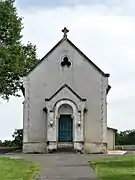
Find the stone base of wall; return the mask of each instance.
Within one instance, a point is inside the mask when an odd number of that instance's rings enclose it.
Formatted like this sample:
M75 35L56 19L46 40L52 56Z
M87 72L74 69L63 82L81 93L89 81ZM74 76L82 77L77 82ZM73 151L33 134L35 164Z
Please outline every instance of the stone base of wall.
M46 153L46 144L41 142L33 142L31 143L24 143L23 146L23 153Z
M84 149L85 153L94 153L92 154L96 153L100 153L105 154L107 153L107 148L105 143L98 143L94 142L96 143L84 143Z
M81 143L75 142L74 145L74 150L81 151L79 152L86 153L101 153L103 154L107 153L107 149L105 143L84 143L84 145ZM48 150L48 146L47 148L46 143L36 142L32 142L34 143L24 143L23 146L23 153L40 153L44 154L45 153L49 153L49 151L57 150L57 148L56 144L51 143Z

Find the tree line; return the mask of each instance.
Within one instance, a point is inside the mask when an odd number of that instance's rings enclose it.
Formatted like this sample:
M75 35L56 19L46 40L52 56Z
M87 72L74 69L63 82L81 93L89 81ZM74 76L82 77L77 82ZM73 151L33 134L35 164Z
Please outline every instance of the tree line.
M22 149L23 141L23 129L16 129L13 134L13 136L12 134L13 140L5 140L3 143L0 139L0 147L15 147L21 149Z
M115 144L118 145L135 145L135 129L131 130L127 130L119 132L116 133L116 140Z
M131 130L129 130L118 132L116 134L115 144L118 145L135 145L135 129ZM3 143L0 139L0 147L16 147L22 149L23 141L23 129L16 129L12 136L14 138L11 142L11 140L5 140Z

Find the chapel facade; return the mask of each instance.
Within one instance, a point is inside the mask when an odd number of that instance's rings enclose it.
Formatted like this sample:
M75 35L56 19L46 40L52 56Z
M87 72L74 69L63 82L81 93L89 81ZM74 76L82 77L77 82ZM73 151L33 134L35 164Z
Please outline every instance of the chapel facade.
M62 31L64 35L60 41L43 57L33 69L31 69L27 76L23 78L23 86L25 99L23 105L23 153L32 153L36 152L41 153L47 153L66 148L72 149L74 151L90 153L105 153L109 144L110 147L114 147L114 139L115 134L111 133L110 139L108 142L107 137L108 130L107 123L107 95L111 87L108 82L109 74L104 72L98 67L81 51L69 40L67 36L68 31L66 27Z

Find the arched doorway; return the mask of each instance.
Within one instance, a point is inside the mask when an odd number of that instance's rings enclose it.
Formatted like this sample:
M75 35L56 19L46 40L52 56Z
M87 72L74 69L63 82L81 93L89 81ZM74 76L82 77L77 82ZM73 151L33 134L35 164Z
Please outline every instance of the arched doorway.
M58 110L59 117L58 124L58 142L62 143L66 143L73 142L73 110L71 106L67 104L64 104L60 106Z
M75 150L81 150L83 147L84 137L84 133L83 128L84 128L83 124L84 112L85 103L83 102L78 102L68 99L59 99L61 100L53 101L53 103L48 103L48 113L47 118L48 122L47 131L47 140L48 144L47 147L47 151L58 150L58 151L62 151L66 149Z

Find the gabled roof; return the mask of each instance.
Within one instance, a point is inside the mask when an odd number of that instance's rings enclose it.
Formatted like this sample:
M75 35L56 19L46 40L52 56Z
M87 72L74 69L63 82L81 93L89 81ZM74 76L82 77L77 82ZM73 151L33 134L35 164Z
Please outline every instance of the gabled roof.
M27 75L32 71L41 63L42 63L42 61L50 55L63 41L67 41L75 50L76 48L76 51L88 61L97 71L105 77L109 77L111 75L109 74L104 73L101 69L92 62L85 54L72 43L67 37L63 37L49 52L33 67L28 73Z
M49 101L59 93L62 89L66 88L70 90L77 98L78 96L78 100L79 98L81 101L85 101L87 100L83 98L78 95L71 87L66 84L65 84L59 88L50 98L46 98L45 101Z

